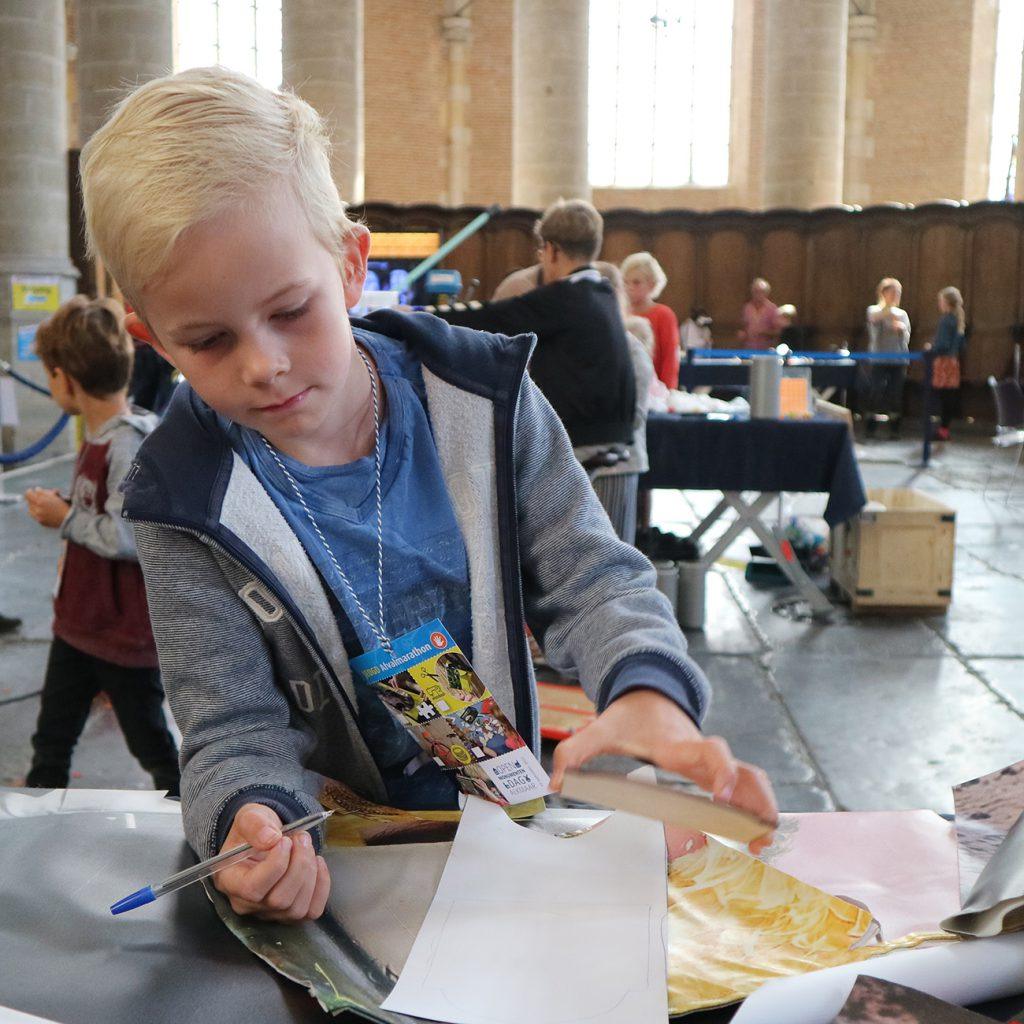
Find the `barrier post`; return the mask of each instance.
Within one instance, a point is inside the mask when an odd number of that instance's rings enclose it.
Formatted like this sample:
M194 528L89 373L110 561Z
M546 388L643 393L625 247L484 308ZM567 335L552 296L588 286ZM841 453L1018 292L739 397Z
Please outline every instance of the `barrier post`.
M930 463L933 428L932 417L934 396L933 381L933 366L935 354L932 350L926 350L923 354L924 373L923 382L923 440L921 462L922 468L928 468Z

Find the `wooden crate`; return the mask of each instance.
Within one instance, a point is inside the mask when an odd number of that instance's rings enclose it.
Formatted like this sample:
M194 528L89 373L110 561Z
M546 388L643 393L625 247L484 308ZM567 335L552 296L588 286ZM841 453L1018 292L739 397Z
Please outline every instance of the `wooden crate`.
M952 593L955 527L955 511L918 490L881 488L868 490L869 503L860 514L832 531L831 571L834 583L846 594L855 610L882 607L945 609L949 605Z

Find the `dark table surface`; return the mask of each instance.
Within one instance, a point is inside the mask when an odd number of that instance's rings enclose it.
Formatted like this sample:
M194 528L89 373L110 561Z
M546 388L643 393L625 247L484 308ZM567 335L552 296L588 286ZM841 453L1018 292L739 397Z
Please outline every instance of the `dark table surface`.
M856 515L867 500L849 429L843 422L824 420L720 420L655 412L648 417L647 440L650 471L641 478L640 487L691 490L828 493L824 517L831 527Z

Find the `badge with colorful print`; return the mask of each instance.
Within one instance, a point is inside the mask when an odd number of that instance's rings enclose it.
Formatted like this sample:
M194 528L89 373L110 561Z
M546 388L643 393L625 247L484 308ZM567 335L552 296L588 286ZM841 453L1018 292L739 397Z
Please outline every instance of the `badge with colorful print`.
M440 767L454 771L461 790L506 805L516 805L550 793L548 776L440 620L435 620L395 640L390 651L380 648L353 659L351 666L364 682L373 687L392 713Z

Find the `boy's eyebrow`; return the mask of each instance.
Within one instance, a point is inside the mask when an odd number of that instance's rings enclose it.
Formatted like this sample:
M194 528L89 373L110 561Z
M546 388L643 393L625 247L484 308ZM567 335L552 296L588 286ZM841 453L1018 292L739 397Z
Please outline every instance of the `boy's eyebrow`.
M279 289L272 295L259 304L264 307L271 305L290 292L299 289L311 283L309 278L292 282ZM197 320L178 325L170 332L172 336L178 336L184 333L201 328L206 328L216 325L211 321L203 321Z

